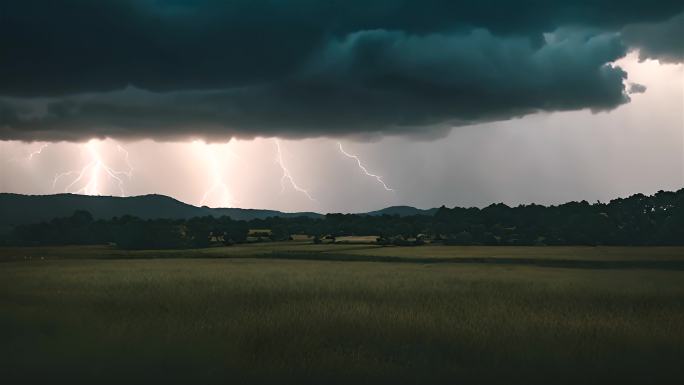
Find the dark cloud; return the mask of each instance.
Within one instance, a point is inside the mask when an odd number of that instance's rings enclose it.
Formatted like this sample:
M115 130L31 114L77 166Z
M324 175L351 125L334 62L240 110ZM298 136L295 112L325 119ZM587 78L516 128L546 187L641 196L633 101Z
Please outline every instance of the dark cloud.
M0 139L78 140L94 136L174 138L193 136L216 137L274 135L295 137L356 134L384 134L439 135L451 126L511 118L535 112L590 108L594 110L610 109L627 101L624 71L609 64L628 50L617 30L630 37L629 25L663 23L684 9L681 1L661 1L656 4L639 1L496 1L464 2L441 0L376 0L336 2L309 0L272 1L166 0L71 0L67 1L17 0L0 4Z
M641 84L635 83L630 83L629 86L629 94L635 94L642 93L646 92L647 88L646 86Z
M680 62L684 61L684 12L670 19L659 23L641 23L627 26L622 32L624 39L630 46L638 48L641 61L649 58L656 59L663 62Z

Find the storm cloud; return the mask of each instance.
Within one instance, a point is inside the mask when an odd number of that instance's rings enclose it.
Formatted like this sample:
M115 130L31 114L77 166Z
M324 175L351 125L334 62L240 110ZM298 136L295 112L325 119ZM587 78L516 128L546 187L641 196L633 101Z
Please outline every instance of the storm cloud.
M622 33L624 40L632 46L639 48L640 56L641 60L650 59L656 59L665 62L675 63L684 61L684 12L670 19L659 23L640 23L626 27Z
M77 141L95 137L172 139L191 137L213 138L269 136L298 137L361 135L385 135L440 136L455 126L508 119L540 111L609 110L629 101L625 71L611 63L636 47L645 55L677 60L676 27L666 28L684 9L682 1L534 1L526 2L496 1L466 2L439 0L417 1L376 0L337 2L305 0L276 1L256 0L230 1L206 0L86 1L9 0L0 4L0 139ZM674 44L662 45L664 35Z

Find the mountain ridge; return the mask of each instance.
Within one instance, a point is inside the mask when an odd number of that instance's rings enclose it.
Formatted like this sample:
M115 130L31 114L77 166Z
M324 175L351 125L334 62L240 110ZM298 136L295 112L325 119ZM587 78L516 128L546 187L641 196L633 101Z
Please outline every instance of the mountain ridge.
M325 215L314 212L282 212L277 210L234 208L212 208L205 206L198 207L161 194L151 194L127 197L78 195L68 193L45 195L29 195L13 193L0 193L0 225L5 227L46 221L59 217L70 216L75 210L83 210L88 211L97 219L106 219L128 215L134 216L144 219L155 219L159 218L182 219L205 216L228 216L236 220L264 219L270 217L281 217L285 218L304 216L312 218L319 218ZM361 214L369 215L381 215L385 214L405 216L410 215L433 215L437 209L419 209L408 206L394 206Z
M365 213L361 214L374 216L381 215L395 215L404 216L421 215L425 215L432 216L437 212L438 208L422 209L416 208L411 206L401 205L396 206L391 206L386 208Z

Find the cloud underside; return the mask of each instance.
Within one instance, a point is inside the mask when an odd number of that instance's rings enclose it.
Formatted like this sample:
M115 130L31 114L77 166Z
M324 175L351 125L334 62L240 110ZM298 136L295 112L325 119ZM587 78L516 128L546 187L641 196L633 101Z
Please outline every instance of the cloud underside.
M641 60L650 59L657 59L663 62L676 63L684 61L684 12L661 23L641 23L628 26L622 31L622 35L625 41L632 46L638 48Z
M170 1L66 1L70 6L35 0L4 4L10 16L0 24L0 139L79 141L94 137L174 139L201 138L216 140L262 136L299 137L358 135L408 135L435 138L455 126L513 118L540 111L609 110L629 101L628 93L643 92L645 88L628 84L626 72L612 63L632 48L640 49L641 57L673 62L682 60L680 43L675 35L681 28L682 4L667 1L644 8L643 2L543 2L535 7L492 1L476 6L443 1L366 1L364 7L332 6L326 2L298 1L266 2Z

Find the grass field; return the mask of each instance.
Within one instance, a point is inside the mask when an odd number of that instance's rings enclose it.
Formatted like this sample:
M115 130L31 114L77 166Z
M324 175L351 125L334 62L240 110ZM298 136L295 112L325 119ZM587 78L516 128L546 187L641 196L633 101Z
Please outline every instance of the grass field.
M286 383L353 384L361 383L530 384L679 384L684 375L684 248L532 248L428 246L405 248L362 245L312 245L285 242L199 250L126 252L104 247L0 249L0 377L4 383Z

